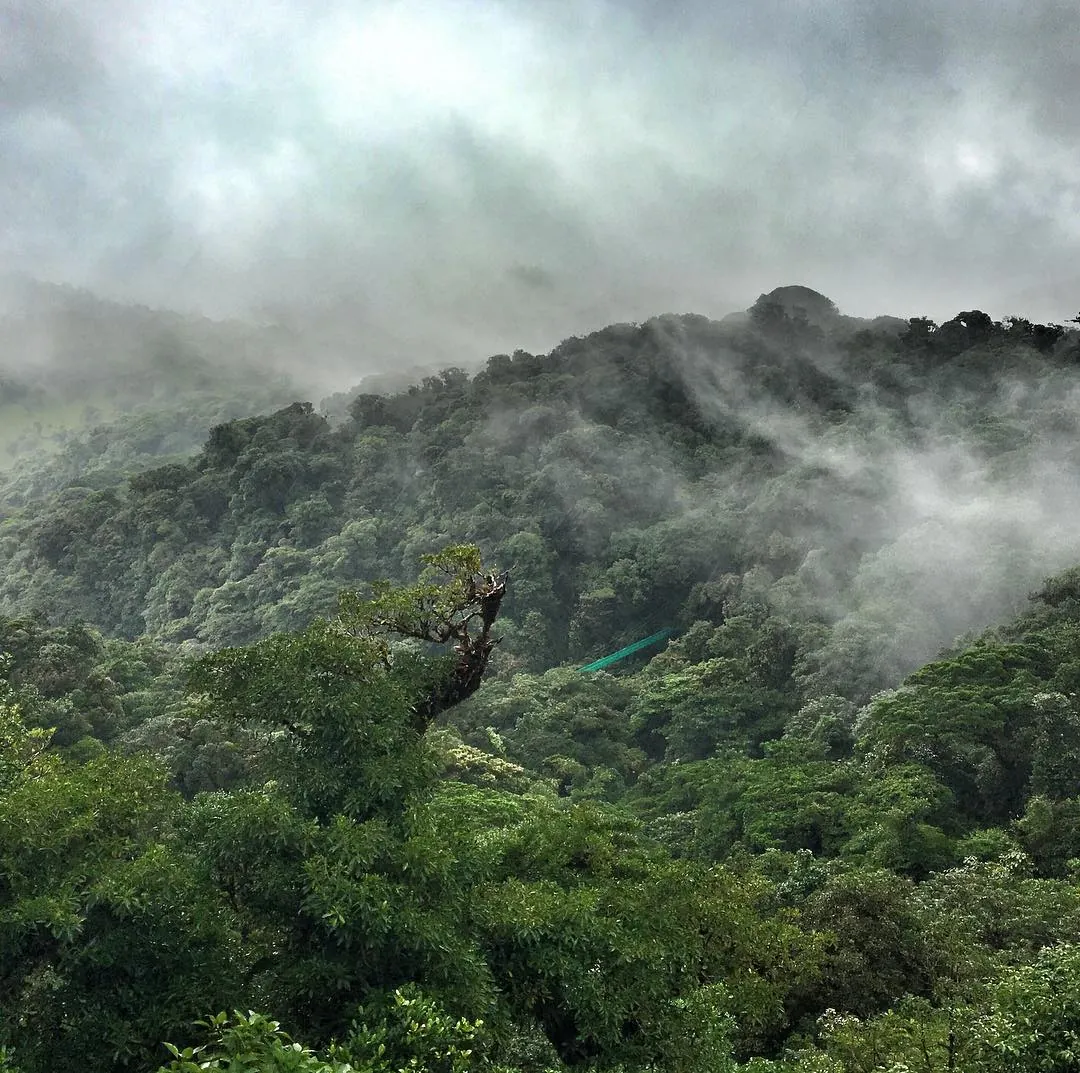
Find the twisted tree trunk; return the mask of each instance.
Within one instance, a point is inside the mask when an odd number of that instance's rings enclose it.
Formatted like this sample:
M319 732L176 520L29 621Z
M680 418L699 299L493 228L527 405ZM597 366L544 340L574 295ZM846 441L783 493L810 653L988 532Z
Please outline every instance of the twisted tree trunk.
M426 728L440 713L468 698L479 688L492 651L500 640L491 636L506 589L508 573L488 574L479 585L470 579L466 616L451 626L451 636L456 642L453 649L456 659L449 676L439 682L426 699L415 707L418 729ZM480 632L473 637L470 626L480 625Z

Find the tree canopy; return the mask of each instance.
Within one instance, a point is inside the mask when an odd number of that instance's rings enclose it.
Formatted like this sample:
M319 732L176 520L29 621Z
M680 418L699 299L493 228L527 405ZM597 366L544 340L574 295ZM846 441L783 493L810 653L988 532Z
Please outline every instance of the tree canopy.
M199 449L155 460L143 417L11 471L0 490L0 1069L24 1072L251 1070L314 1073L625 1071L805 1073L1076 1068L1080 833L1080 554L1074 509L1076 333L968 309L950 321L854 321L809 288L780 288L733 321L667 316L567 340L548 355L498 355L473 374L451 369L408 387L216 422ZM581 665L658 632L666 640L593 674Z

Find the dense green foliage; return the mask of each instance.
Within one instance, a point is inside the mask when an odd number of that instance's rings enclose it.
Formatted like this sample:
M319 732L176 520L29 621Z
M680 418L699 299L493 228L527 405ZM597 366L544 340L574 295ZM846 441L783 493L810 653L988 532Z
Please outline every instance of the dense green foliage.
M358 393L336 425L306 404L215 426L200 452L155 468L97 465L111 438L12 474L0 532L0 941L0 1070L47 1071L507 1072L575 1069L843 1073L1077 1069L1080 1056L1080 551L1072 503L1079 441L1071 407L1078 343L1061 329L967 312L947 324L850 321L820 296L789 287L729 323L670 317L568 341L547 356L495 357L473 378L453 369L393 396ZM596 674L573 666L669 625L672 641ZM454 685L497 614L488 681L474 696ZM477 542L511 575L485 571Z

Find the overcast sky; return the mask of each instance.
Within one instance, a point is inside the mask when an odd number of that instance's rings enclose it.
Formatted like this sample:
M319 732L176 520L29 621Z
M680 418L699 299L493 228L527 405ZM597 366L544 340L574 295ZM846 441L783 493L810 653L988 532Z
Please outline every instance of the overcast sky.
M812 285L849 313L948 316L970 307L1061 321L1080 310L1080 47L1077 3L1022 0L624 0L620 3L490 0L325 3L297 0L0 0L0 258L6 267L146 302L222 315L297 316L315 302L374 352L449 361L522 346L540 350L573 333L666 311L723 314L783 283Z

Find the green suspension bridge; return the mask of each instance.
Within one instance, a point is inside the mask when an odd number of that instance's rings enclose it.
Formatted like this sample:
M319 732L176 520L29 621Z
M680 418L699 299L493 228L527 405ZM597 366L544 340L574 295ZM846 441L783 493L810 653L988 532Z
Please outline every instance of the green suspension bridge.
M675 631L671 628L665 628L653 634L579 668L580 672L584 673L602 670L617 662L653 645L657 644L673 635Z

